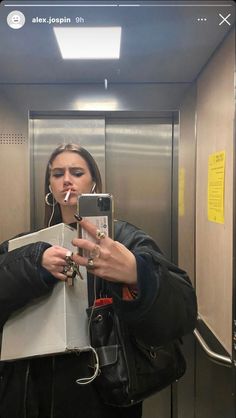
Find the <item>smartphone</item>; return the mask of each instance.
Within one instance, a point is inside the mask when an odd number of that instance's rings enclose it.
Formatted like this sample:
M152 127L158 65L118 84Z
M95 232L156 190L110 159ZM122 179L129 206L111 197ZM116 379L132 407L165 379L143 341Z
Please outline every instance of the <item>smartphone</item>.
M96 225L97 229L105 233L106 236L113 238L114 237L113 222L114 210L113 195L104 193L96 194L92 194L82 194L78 197L77 208L79 214L82 218L86 219ZM78 223L78 234L79 238L87 239L93 242L96 242L96 238L94 238L84 229ZM83 255L87 257L86 251L83 251Z

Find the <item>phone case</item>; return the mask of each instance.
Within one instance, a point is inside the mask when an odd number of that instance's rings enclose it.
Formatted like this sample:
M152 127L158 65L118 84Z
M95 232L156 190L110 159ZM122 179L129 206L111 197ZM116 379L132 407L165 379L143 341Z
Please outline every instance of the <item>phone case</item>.
M113 229L113 222L114 208L113 199L112 195L104 193L99 194L81 194L78 198L78 212L81 217L88 220L96 225L97 229L105 233L106 236L113 238L114 234ZM83 238L91 241L96 242L96 238L94 238L84 229L79 225L78 232L79 238ZM86 256L86 253L83 254Z

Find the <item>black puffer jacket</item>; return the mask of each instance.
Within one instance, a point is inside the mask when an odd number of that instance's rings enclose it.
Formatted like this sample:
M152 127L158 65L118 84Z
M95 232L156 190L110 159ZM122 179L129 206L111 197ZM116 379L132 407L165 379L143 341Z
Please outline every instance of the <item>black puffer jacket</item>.
M154 345L162 344L191 332L194 328L197 314L196 296L186 273L174 266L174 273L170 274L166 267L168 263L161 254L159 249L152 239L146 234L132 225L118 220L115 224L115 239L123 244L133 252L137 260L138 282L138 296L135 300L129 301L121 300L121 285L108 283L102 280L98 281L97 295L104 296L112 296L117 313L128 325L138 337ZM128 408L116 408L104 405L92 384L82 387L74 382L79 376L88 374L87 366L88 362L87 353L78 355L74 354L59 355L0 363L1 377L0 400L0 418L111 418L141 418L141 404ZM46 243L38 242L7 253L7 243L3 243L0 247L0 321L1 327L12 312L23 306L31 300L46 294L50 291L57 282L41 265L42 254L50 245ZM93 299L92 290L93 286L91 279L89 289L90 304Z

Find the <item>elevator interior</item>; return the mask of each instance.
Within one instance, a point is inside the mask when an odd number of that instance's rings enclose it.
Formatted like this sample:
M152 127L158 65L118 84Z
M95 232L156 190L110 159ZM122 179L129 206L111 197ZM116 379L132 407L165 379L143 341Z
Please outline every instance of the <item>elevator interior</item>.
M28 7L30 2L22 1L21 11L26 15L26 25L18 31L11 30L6 23L0 25L0 164L2 201L0 211L2 221L0 233L1 241L20 232L42 225L43 180L42 175L48 154L58 143L78 141L88 147L99 163L103 178L104 188L115 196L115 217L129 221L148 231L166 254L189 272L198 292L200 321L198 327L211 350L218 353L223 360L217 363L212 361L192 335L185 339L184 349L188 362L188 370L182 381L144 402L144 418L235 418L234 313L234 241L233 237L234 179L234 79L235 67L234 14L234 2L201 2L192 7L186 2L121 2L69 2L58 2L56 7L45 7L47 2L40 2L38 8ZM122 25L122 44L120 61L90 61L62 60L53 36L52 25L39 25L31 23L34 16L79 17L85 19L83 25ZM208 156L224 149L226 153L225 189L225 222L221 225L209 222L206 215L207 173ZM13 8L11 1L0 7L0 20L4 23L8 14Z

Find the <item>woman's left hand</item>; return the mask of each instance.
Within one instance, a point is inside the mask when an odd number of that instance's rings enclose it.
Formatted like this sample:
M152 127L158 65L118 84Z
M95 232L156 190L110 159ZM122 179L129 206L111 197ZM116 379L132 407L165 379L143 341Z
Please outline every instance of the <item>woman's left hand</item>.
M85 229L95 240L95 243L85 239L81 239L77 238L73 239L72 244L78 248L87 250L91 253L90 257L84 257L77 254L73 254L73 260L79 265L87 267L87 269L95 275L100 277L109 281L124 283L128 285L135 285L137 282L137 269L135 255L119 242L113 240L107 236L99 238L99 232L94 224L84 219L79 222L81 227Z

